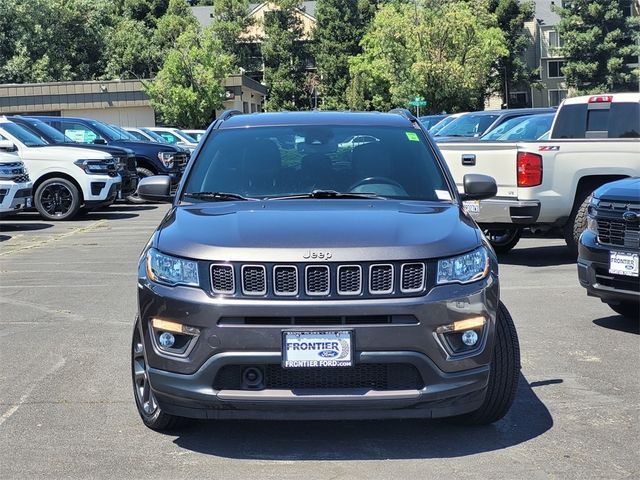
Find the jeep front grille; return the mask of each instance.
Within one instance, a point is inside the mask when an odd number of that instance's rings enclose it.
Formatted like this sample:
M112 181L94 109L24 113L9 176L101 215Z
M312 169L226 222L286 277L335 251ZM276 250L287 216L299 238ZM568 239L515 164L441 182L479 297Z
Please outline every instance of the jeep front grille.
M428 289L428 284L433 281L427 274L427 263L419 262L400 262L394 261L386 263L374 262L335 264L264 264L214 263L210 265L211 283L211 292L216 295L263 297L287 297L299 299L310 299L324 298L333 299L358 298L375 298L423 295Z

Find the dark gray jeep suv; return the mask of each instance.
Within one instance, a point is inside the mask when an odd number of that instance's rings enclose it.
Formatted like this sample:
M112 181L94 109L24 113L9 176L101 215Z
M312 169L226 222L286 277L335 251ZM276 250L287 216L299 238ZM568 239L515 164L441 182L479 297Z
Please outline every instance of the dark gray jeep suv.
M479 174L464 177L465 193L460 195L437 148L412 114L402 110L385 113L320 112L248 114L227 111L208 130L188 166L175 198L171 201L169 177L157 176L141 180L138 193L145 199L174 202L141 255L138 272L138 311L132 342L132 373L136 404L146 426L160 430L175 426L180 418L323 419L412 418L454 417L459 423L490 423L503 417L513 402L520 366L518 339L511 317L499 299L498 267L494 253L475 222L462 209L462 200L484 198L495 195L495 180Z

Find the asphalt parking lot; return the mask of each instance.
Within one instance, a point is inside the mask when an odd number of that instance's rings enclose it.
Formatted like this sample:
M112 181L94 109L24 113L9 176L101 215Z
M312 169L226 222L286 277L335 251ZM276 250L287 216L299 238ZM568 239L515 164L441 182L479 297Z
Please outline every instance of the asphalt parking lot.
M596 478L615 479L639 477L640 426L639 325L619 317L597 299L588 298L578 283L574 263L566 254L563 240L551 238L525 238L511 254L501 257L502 299L511 312L519 332L523 366L517 400L507 417L493 426L469 428L425 421L313 422L202 422L172 434L158 434L144 427L137 414L132 397L129 358L131 329L136 307L136 259L166 209L162 206L122 206L80 217L74 222L48 223L30 212L0 223L0 478L231 478L254 479L313 478L334 479L477 478L544 479Z

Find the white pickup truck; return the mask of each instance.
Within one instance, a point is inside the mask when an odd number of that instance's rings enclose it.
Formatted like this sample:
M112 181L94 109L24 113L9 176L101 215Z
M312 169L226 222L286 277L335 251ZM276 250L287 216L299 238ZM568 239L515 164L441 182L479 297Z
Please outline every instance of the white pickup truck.
M482 173L494 177L498 186L497 196L491 199L466 204L467 210L484 229L497 252L505 253L517 244L522 228L529 226L542 231L557 227L562 229L569 249L576 255L579 236L586 226L586 212L590 195L598 187L608 182L627 177L640 176L640 93L615 94L577 97L565 100L559 108L553 123L549 140L517 143L491 142L442 144L438 146L460 189L464 175L468 173Z
M117 170L117 163L111 155L101 151L79 148L50 145L29 131L5 118L0 117L0 151L11 151L16 150L19 157L26 167L33 182L33 204L45 220L67 220L73 218L82 207L88 210L113 203L116 199L121 186L121 179Z
M29 178L27 170L17 154L0 151L0 218L7 215L18 212L26 208L31 207L32 197L32 183Z

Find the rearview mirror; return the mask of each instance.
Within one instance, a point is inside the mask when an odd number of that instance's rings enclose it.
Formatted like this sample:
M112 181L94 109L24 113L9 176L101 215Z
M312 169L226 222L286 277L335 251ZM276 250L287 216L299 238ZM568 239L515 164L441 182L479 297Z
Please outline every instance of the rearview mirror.
M138 185L137 192L140 198L147 201L171 203L172 197L170 193L171 180L169 176L165 175L156 175L154 176L148 177L141 179Z
M466 200L477 200L489 198L495 196L497 193L497 185L493 177L481 174L466 174L463 178L464 192L461 196L463 201Z
M9 140L0 140L0 150L1 150L9 152L13 152L17 150L17 148L15 144Z

